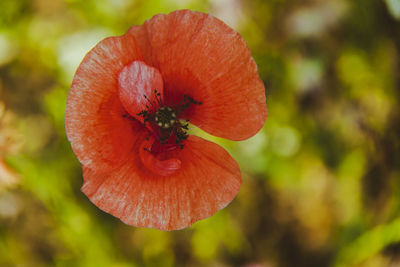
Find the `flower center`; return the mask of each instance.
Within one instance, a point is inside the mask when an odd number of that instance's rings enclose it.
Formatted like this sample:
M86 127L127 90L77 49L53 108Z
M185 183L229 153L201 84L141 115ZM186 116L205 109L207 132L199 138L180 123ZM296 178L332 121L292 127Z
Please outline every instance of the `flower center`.
M166 129L167 129L173 126L176 122L176 116L175 112L169 107L165 106L163 107L158 109L155 115L155 121L159 127Z
M191 104L199 105L203 103L195 101L192 97L185 95L176 107L171 107L163 104L161 98L160 93L155 90L155 94L157 98L156 101L151 102L145 94L144 96L151 105L146 105L147 109L140 112L136 115L143 117L143 122L146 127L151 128L156 138L163 147L164 145L164 150L174 149L175 147L183 148L183 141L188 138L187 132L189 119L185 120L180 120L179 117L185 109L189 108ZM147 122L150 125L146 125ZM153 152L149 149L150 152Z

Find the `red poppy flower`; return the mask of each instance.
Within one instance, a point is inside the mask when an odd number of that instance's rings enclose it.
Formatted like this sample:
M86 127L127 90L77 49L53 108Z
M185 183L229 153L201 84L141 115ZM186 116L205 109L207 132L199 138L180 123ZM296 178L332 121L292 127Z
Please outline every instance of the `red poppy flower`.
M188 125L187 120L210 134L232 140L244 140L255 134L263 125L267 115L264 87L258 75L257 67L245 42L239 34L211 15L185 10L181 10L165 15L160 13L140 26L133 26L122 36L106 38L94 47L85 57L76 72L68 97L66 111L66 132L73 149L83 167L84 182L82 190L95 205L130 225L171 230L184 228L199 220L210 216L230 203L237 193L241 184L241 173L235 160L222 148L218 145L187 133Z

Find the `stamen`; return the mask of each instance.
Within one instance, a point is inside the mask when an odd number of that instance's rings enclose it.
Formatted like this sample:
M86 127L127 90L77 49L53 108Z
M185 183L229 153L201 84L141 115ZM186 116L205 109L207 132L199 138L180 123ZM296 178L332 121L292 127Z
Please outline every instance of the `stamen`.
M188 138L187 130L189 129L188 118L185 122L178 119L182 112L193 104L198 105L202 104L201 102L195 101L192 97L185 95L178 105L174 107L167 106L163 104L160 91L154 90L155 98L151 101L145 94L144 97L148 102L147 109L140 112L136 115L143 117L143 122L146 127L146 122L155 127L160 127L155 130L154 134L160 144L165 145L163 149L173 149L177 147L181 148L185 145L181 143ZM148 148L147 151L151 152Z
M152 101L144 94L144 98L149 102L152 107L154 107L154 105ZM147 106L146 104L146 108L149 108L148 104Z
M154 90L154 91L156 98L157 101L160 107L162 104L161 93L156 90Z

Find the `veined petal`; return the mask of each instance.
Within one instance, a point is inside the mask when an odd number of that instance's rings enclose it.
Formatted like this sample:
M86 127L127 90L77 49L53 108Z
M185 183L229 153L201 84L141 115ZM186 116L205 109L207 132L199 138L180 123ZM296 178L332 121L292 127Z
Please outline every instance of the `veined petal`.
M186 115L190 118L191 122L211 134L233 140L242 140L250 137L260 130L264 123L267 115L265 92L264 84L259 77L257 67L245 42L241 36L221 21L214 17L203 13L186 10L179 10L166 15L160 14L147 21L141 26L133 26L129 31L137 40L143 51L143 56L146 63L155 67L161 72L164 82L164 93L166 103L172 105L178 103L186 93L197 101L201 101L203 105L194 105L188 110Z
M110 170L121 164L126 158L135 140L136 132L143 128L139 122L133 122L124 116L126 112L121 103L118 96L118 74L125 65L131 62L142 58L140 51L133 36L126 34L122 36L106 38L95 46L85 57L76 72L68 97L65 115L65 122L66 134L77 157L83 165L100 170Z
M239 190L241 183L241 176L239 168L234 159L220 146L195 136L190 136L186 142L183 150L177 149L171 152L170 157L180 159L181 167L175 174L168 176L158 176L144 167L137 153L132 153L126 163L118 169L112 172L100 172L84 167L84 183L82 190L97 207L119 218L126 223L135 226L157 228L163 230L175 230L187 227L199 220L209 217L232 201Z
M144 110L156 110L161 104L163 97L163 80L158 70L145 64L143 61L134 61L123 68L119 75L119 97L125 109L134 117L143 123L143 116L137 115Z

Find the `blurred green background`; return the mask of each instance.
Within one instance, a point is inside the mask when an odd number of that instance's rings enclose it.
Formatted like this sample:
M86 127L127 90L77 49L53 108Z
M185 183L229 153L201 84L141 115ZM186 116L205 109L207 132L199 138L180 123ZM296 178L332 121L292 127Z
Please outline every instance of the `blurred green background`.
M0 0L0 266L232 266L255 267L293 266L400 266L400 0L394 0L246 0L172 0ZM240 32L248 44L259 67L259 73L266 85L269 116L263 130L247 141L237 142L218 140L239 162L243 175L243 185L237 198L225 209L185 230L170 232L130 227L95 207L80 191L82 180L80 166L66 139L64 129L64 112L67 93L75 70L87 51L104 37L123 34L132 24L140 24L157 13L166 13L184 7L213 14Z

